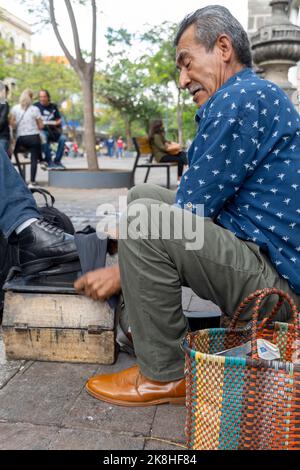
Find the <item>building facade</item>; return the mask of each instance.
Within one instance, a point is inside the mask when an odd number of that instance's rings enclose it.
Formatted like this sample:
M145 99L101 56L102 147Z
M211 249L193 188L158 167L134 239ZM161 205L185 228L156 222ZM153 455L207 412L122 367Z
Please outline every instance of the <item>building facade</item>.
M248 0L248 8L249 12L248 19L248 31L250 38L252 34L253 34L266 23L266 20L271 17L271 8L269 5L270 0Z
M23 20L17 17L0 6L0 37L4 39L10 43L19 53L15 58L16 61L26 61L30 60L31 42L32 33L31 26Z
M270 0L248 0L248 11L249 9L248 18L248 32L250 36L254 33L265 24L267 20L271 18L271 13ZM291 22L299 26L300 24L300 18L299 14L300 6L300 0L290 0L290 9L289 14Z

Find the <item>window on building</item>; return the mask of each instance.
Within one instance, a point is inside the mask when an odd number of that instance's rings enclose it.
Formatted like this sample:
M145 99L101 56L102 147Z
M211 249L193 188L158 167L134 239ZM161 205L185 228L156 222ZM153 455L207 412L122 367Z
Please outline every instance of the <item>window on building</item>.
M13 37L10 37L9 42L11 47L10 56L8 60L10 64L14 64L15 62L15 55L14 51L15 47L15 42Z
M23 65L26 61L26 47L25 43L22 43L21 50L21 61Z
M248 30L251 31L254 29L254 17L252 16L249 17L248 26Z

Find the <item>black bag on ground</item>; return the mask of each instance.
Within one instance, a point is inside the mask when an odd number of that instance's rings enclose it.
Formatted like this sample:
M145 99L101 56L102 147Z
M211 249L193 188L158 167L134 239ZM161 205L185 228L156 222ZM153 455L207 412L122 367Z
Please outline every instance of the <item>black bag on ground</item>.
M42 195L45 200L45 206L39 207L39 210L42 216L47 222L60 228L66 233L73 235L75 234L75 230L73 225L69 217L65 214L54 207L55 202L55 198L50 192L45 189L41 188L33 188L31 190L32 194L38 194Z

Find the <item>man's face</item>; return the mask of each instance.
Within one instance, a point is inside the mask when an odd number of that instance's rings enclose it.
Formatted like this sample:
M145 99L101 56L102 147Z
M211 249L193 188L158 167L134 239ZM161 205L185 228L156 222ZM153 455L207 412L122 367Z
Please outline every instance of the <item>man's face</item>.
M179 86L183 89L188 89L192 96L197 107L202 106L222 85L225 81L224 76L224 63L220 48L216 46L211 52L207 52L204 46L198 43L195 38L195 25L191 25L181 36L177 49L177 55L176 64L180 72Z
M39 95L39 100L41 105L46 106L49 104L49 100L47 95L48 94L44 92L40 92Z

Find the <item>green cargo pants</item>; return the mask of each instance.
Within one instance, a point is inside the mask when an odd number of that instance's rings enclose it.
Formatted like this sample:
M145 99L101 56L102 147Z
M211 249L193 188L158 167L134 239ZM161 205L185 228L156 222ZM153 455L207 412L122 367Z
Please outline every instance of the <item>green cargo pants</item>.
M268 258L255 244L242 241L234 236L231 232L218 226L210 219L204 219L204 247L198 250L186 251L186 239L132 239L120 240L119 255L123 293L126 312L132 332L137 361L143 374L150 379L163 382L179 380L184 377L184 355L179 345L188 331L188 323L182 311L182 286L190 287L200 298L211 301L218 305L225 314L231 316L244 298L258 289L277 287L291 294L300 306L300 297L293 294L286 280L280 277ZM175 193L171 191L149 184L134 187L129 193L128 200L129 206L138 202L150 210L151 204L172 205L175 201ZM281 308L280 321L288 320L288 308ZM182 210L177 208L172 223L176 225L176 219L182 216ZM264 304L265 311L270 311L273 302L269 301ZM250 320L250 310L243 315L243 320ZM123 223L130 224L129 216ZM189 212L191 218L197 217Z

